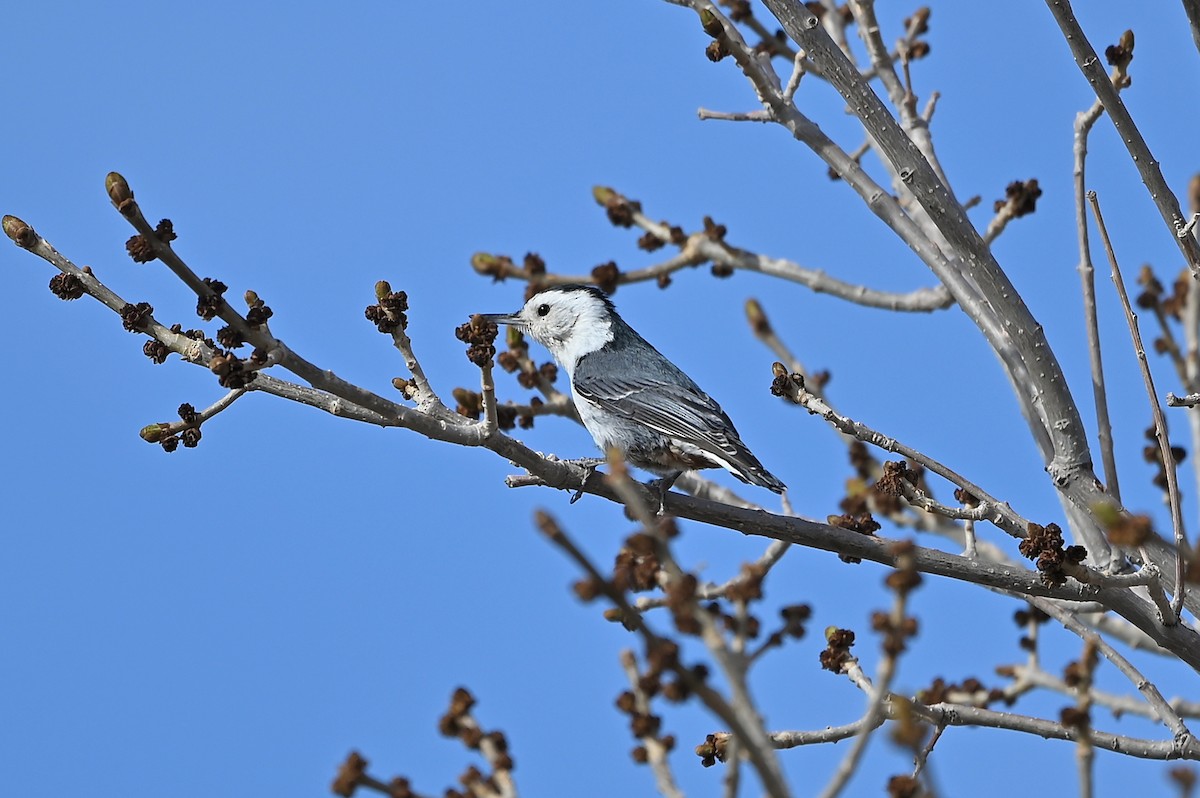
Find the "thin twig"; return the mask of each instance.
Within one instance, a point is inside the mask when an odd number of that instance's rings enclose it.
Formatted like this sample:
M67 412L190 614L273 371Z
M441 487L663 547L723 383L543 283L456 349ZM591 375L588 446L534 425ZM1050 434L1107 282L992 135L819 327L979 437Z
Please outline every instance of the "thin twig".
M790 104L794 102L794 98L803 77L806 73L807 58L803 50L798 50L793 59L793 69L788 81L785 85L783 93L783 101Z
M761 109L744 112L727 112L712 110L701 107L697 111L698 118L702 121L712 120L717 121L742 121L762 123L768 123L774 121L768 112Z
M481 376L481 392L484 420L484 435L489 436L497 431L498 427L496 396L492 362L490 360L480 368Z
M1097 419L1097 432L1106 489L1116 503L1120 504L1120 491L1114 451L1111 421L1109 414L1099 332L1095 285L1095 270L1091 259L1085 203L1086 181L1086 161L1089 133L1103 111L1103 105L1097 100L1088 110L1077 115L1074 126L1074 194L1080 259L1078 267L1083 293L1085 322L1094 399Z
M786 397L824 419L841 431L857 439L885 450L899 454L923 466L932 472L941 476L991 507L994 512L987 520L1015 537L1022 538L1027 535L1029 520L1019 515L1006 503L1000 501L974 483L938 461L859 422L837 413L822 399L790 379Z
M141 435L145 440L154 443L160 442L164 439L177 435L188 429L197 429L214 416L231 406L235 401L248 392L249 388L239 388L231 390L206 409L194 414L191 418L151 425L142 430Z
M616 285L623 285L657 281L678 271L709 263L728 269L758 272L802 285L817 293L823 293L864 306L904 312L931 312L947 308L953 304L948 290L943 286L922 288L906 293L882 291L840 280L819 269L808 268L790 260L768 256L732 246L724 241L716 241L703 229L682 237L668 224L652 220L633 203L611 188L601 187L593 190L598 202L606 207L617 205L630 214L631 223L665 244L680 247L678 254L656 264L618 273ZM592 274L565 274L546 272L535 275L506 259L489 256L476 258L473 262L477 271L493 277L527 280L535 279L539 286L597 283Z
M1103 62L1092 46L1074 14L1069 0L1045 0L1059 26L1077 64L1111 119L1121 140L1125 145L1153 201L1194 276L1200 279L1200 243L1191 235L1178 235L1186 223L1177 198L1162 173L1159 161L1155 159L1142 135L1104 69Z
M1032 605L1054 618L1066 628L1092 644L1129 679L1142 694L1147 703L1154 709L1158 719L1173 735L1175 744L1182 749L1193 748L1196 744L1195 738L1178 714L1164 698L1154 684L1098 634L1084 625L1076 618L1053 603L1035 597L1029 600Z
M1089 191L1087 197L1092 209L1111 269L1112 279L1123 307L1153 415L1156 435L1166 477L1176 550L1179 554L1175 559L1176 570L1175 579L1176 589L1171 608L1175 617L1162 619L1165 624L1177 622L1182 608L1186 589L1183 577L1184 553L1188 549L1183 525L1181 503L1178 487L1176 464L1168 436L1165 419L1157 395L1137 323L1137 317L1131 305L1101 212L1097 196L1094 191Z
M656 788L666 798L683 798L684 795L675 782L668 758L668 751L659 738L653 735L648 734L639 738L646 753L646 761L650 766L655 776ZM631 650L626 649L621 652L619 658L633 694L637 711L644 715L650 715L650 702L643 689L635 655Z
M785 798L791 794L780 769L777 758L770 749L765 730L745 725L744 708L735 707L688 668L676 664L671 667L676 676L694 693L736 734L746 741L746 752L767 794L776 798ZM622 613L629 625L643 637L648 650L663 645L666 641L651 629L642 615L629 604L625 596L603 577L597 568L569 537L553 517L543 511L537 511L536 522L542 533L566 553L601 589L606 596ZM754 744L761 739L765 745Z
M914 717L933 726L947 726L993 728L1034 735L1042 738L1076 742L1079 735L1077 730L1064 726L1061 722L962 704L945 702L929 705L899 699L887 702L885 709L886 720ZM1092 743L1098 748L1144 759L1159 760L1184 759L1200 762L1200 744L1192 737L1163 740L1152 740L1092 730ZM849 738L862 729L856 723L817 731L786 731L771 733L771 739L777 747L782 749ZM904 701L905 707L898 706L898 701Z
M411 340L407 334L406 329L401 325L392 331L393 345L400 352L405 364L413 378L417 408L423 412L430 413L436 413L440 411L450 412L445 406L432 388L421 364L414 353Z
M869 693L868 708L861 720L862 730L847 755L842 759L826 787L820 794L821 798L836 798L847 785L856 771L867 748L873 732L886 716L886 706L890 701L890 688L897 669L899 652L886 644L874 682ZM899 628L905 619L908 590L896 590L889 620L894 628Z
M1167 404L1171 407L1194 407L1200 404L1200 393L1193 393L1182 397L1178 396L1171 392L1167 393Z
M927 765L930 754L944 732L946 727L942 725L936 725L928 740L914 758L914 770L912 775L914 779L920 778L927 769ZM925 773L926 792L932 797L932 779Z
M998 673L1011 677L1017 682L1030 688L1040 688L1068 696L1074 695L1077 690L1057 676L1046 671L1035 664L1006 666L996 669ZM1093 687L1091 691L1093 704L1108 710L1116 717L1131 715L1157 720L1159 716L1157 710L1145 701L1133 696L1097 690ZM1182 718L1200 718L1200 702L1186 700L1180 697L1175 697L1167 700L1167 704Z

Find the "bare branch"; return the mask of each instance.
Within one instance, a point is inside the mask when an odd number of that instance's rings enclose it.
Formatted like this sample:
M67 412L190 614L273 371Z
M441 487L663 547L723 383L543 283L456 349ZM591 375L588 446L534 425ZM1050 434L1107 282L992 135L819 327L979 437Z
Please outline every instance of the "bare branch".
M884 650L874 682L869 691L868 707L860 722L862 727L851 749L839 764L833 776L821 794L821 798L836 798L849 782L864 754L872 734L886 715L886 704L890 703L891 684L896 672L899 654L903 651L902 645L897 645L892 636L906 623L907 601L908 592L920 581L917 576L913 583L895 589L893 604L888 619L892 631L885 636ZM897 575L915 577L907 546L901 546L900 551Z
M1103 105L1097 100L1088 110L1077 115L1074 125L1074 195L1076 210L1076 222L1080 259L1078 267L1083 293L1085 322L1094 399L1097 418L1097 433L1107 490L1116 502L1121 503L1120 490L1114 452L1111 421L1109 416L1098 323L1095 286L1094 267L1091 259L1085 203L1087 146L1089 133L1103 111ZM1119 77L1114 70L1114 81Z
M1085 626L1071 615L1052 603L1034 597L1029 602L1057 620L1065 627L1093 645L1128 678L1142 694L1149 705L1154 709L1158 719L1173 733L1175 743L1184 748L1194 748L1198 744L1190 731L1176 712L1166 701L1153 683L1146 679L1144 675L1100 636Z
M1200 393L1195 393L1180 397L1169 391L1167 397L1167 404L1171 407L1194 407L1200 404Z
M776 363L777 381L783 396L819 416L844 433L864 442L903 456L939 475L986 503L992 511L987 520L1014 537L1025 538L1030 521L1016 513L1008 504L1000 501L971 481L939 462L915 449L836 412L823 400L805 388L800 380L788 378L784 366Z
M1176 549L1180 554L1175 560L1176 572L1175 576L1176 594L1171 607L1178 621L1186 591L1183 575L1183 552L1188 550L1182 518L1181 501L1178 488L1176 464L1167 432L1165 420L1149 367L1137 322L1137 317L1132 308L1104 222L1095 191L1090 191L1087 195L1111 266L1112 278L1125 313L1135 352L1143 378L1155 425L1155 431L1166 476ZM1164 623L1170 623L1169 618L1164 618Z
M816 293L824 293L864 306L906 312L931 312L949 307L954 303L944 286L917 289L908 293L887 292L845 282L829 275L823 271L802 266L793 261L759 254L729 245L723 240L714 240L709 231L703 230L685 235L677 228L652 220L641 211L639 204L630 201L611 188L597 187L594 192L598 202L609 208L619 205L632 224L642 229L659 242L679 247L679 254L647 267L618 273L615 282L619 285L658 281L682 269L696 267L709 263L722 269L753 271L803 285ZM531 273L495 256L477 256L472 260L476 271L489 275L535 281L541 286L576 284L598 284L592 274Z
M1111 119L1121 140L1125 145L1153 201L1194 276L1200 280L1200 245L1193 236L1180 234L1186 223L1177 198L1162 174L1159 162L1154 157L1114 86L1105 71L1100 59L1075 17L1069 0L1045 0L1059 26L1077 64Z
M811 62L822 64L828 77L879 146L880 155L909 186L914 197L949 247L944 251L906 215L902 220L891 215L888 201L867 188L872 182L854 173L823 134L793 108L771 105L780 121L837 170L848 169L847 182L867 200L869 206L927 263L982 332L1003 362L1076 535L1081 536L1096 562L1107 563L1114 559L1111 548L1088 512L1102 496L1090 468L1091 458L1083 424L1056 359L1043 332L950 191L858 73L819 27L815 17L798 0L763 0L793 40L806 51ZM769 83L755 82L760 95L769 97ZM747 73L754 65L748 61L738 63ZM962 260L948 261L945 252L952 252ZM970 280L962 269L970 263Z
M667 755L668 751L659 738L653 735L644 735L640 739L646 753L646 761L654 773L657 790L666 798L683 798L684 794L676 785ZM636 703L637 710L647 716L650 712L650 704L645 692L641 687L640 676L635 655L631 650L625 649L620 654L620 661Z

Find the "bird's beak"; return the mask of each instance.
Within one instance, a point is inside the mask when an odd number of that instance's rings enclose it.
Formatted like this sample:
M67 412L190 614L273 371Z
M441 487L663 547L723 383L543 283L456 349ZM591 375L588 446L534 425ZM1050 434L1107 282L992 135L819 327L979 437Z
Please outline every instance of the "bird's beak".
M523 318L516 314L480 314L484 320L498 324L508 325L522 330L527 328L527 323Z

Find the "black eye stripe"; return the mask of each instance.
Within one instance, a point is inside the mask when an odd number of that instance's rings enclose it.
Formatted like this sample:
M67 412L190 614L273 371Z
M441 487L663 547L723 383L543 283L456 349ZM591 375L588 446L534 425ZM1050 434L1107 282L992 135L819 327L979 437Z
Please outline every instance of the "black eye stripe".
M544 316L547 315L550 309L548 304L542 304L538 306L536 313L540 316Z

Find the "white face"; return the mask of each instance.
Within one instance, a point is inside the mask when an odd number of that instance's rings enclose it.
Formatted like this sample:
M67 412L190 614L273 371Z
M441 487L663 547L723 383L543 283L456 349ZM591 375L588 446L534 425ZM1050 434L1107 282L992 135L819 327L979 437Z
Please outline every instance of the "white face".
M509 324L525 332L535 341L548 349L563 368L571 375L578 358L602 347L612 339L610 312L601 299L586 291L551 288L540 292L531 298L516 315L491 317L497 322Z

